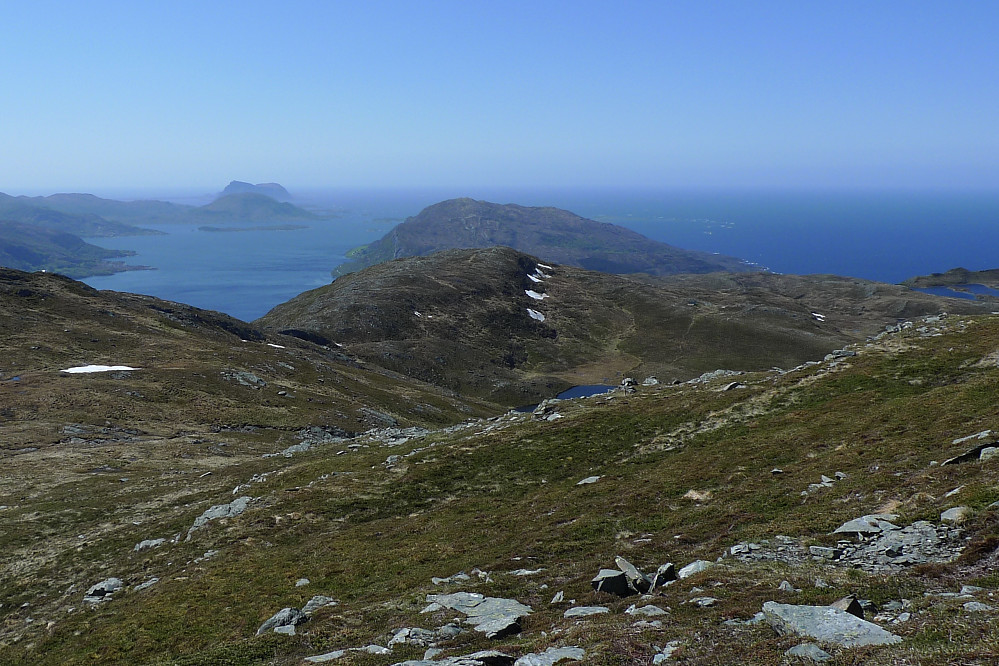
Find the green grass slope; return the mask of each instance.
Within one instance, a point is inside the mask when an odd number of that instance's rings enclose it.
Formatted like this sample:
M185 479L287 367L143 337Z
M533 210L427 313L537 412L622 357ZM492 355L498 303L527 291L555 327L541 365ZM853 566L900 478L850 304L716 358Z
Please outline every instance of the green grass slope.
M729 379L652 387L555 405L562 418L548 422L510 413L402 440L374 434L287 457L263 458L240 454L275 447L263 432L213 431L210 405L200 423L193 412L169 439L123 442L90 434L52 445L65 458L59 463L9 448L30 443L8 437L0 505L0 551L6 573L0 591L0 661L12 664L300 664L305 656L389 641L390 632L406 626L436 629L456 616L445 609L422 613L429 594L461 590L516 599L534 609L517 635L492 641L469 629L441 644L443 658L495 647L515 656L562 646L582 646L588 664L650 664L657 647L676 640L676 664L783 664L786 649L805 641L777 634L765 624L727 624L752 617L766 601L825 605L850 593L870 601L901 644L880 648L827 648L838 664L992 664L999 653L994 610L968 610L971 601L999 607L999 510L999 460L940 466L971 445L953 440L999 426L999 317L931 317L854 348L857 354L785 373L761 372L739 376L744 387L725 391ZM833 528L859 515L891 510L899 526L923 519L938 525L941 511L959 505L969 507L949 561L875 573L807 556L808 545L836 546ZM638 601L592 592L589 580L619 554L648 572L664 562L717 561L714 567ZM52 381L37 373L18 384L0 383L0 392L36 406L5 411L4 427L19 432L47 410L81 397L42 402ZM300 607L317 593L334 597L339 605L321 609L292 636L254 635L259 624L283 607ZM183 534L203 510L240 494L256 498L242 516L212 522L190 538L137 553L139 540ZM425 648L402 644L385 656L349 651L338 663L384 665L421 657ZM81 600L88 586L113 574L127 586L111 600L91 608ZM142 428L142 415L89 408L92 426ZM74 394L103 405L130 380L94 380ZM755 560L731 555L731 548L746 541L785 558ZM569 605L606 605L609 613L581 620L562 617ZM635 602L656 604L668 612L661 618L641 618L624 612ZM430 580L477 568L489 576L436 585ZM223 358L237 352L251 342L212 347ZM845 477L818 489L808 487L836 471ZM709 596L716 602L703 608L689 600ZM960 597L963 584L980 588ZM561 590L566 602L550 603Z

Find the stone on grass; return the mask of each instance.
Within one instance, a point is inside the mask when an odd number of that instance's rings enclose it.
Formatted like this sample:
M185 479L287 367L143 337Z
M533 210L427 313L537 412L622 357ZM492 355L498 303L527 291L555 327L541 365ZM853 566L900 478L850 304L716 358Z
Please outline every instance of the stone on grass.
M661 648L654 646L658 653L653 658L653 665L658 665L673 657L673 656L679 649L682 643L678 640L671 641Z
M717 599L712 597L705 596L703 597L697 597L690 599L687 603L696 605L700 607L707 607L714 606L718 601Z
M112 577L93 585L89 588L84 597L84 601L90 603L98 603L110 599L113 594L123 588L123 581L117 577Z
M601 476L591 476L583 479L577 482L576 485L586 485L595 483L600 480Z
M898 643L903 639L874 624L861 619L842 610L828 606L789 605L768 601L763 606L763 611L770 626L780 634L794 634L824 642L847 647L856 647L870 645L884 645Z
M976 612L988 611L995 610L993 606L979 602L973 602L968 602L963 605L964 609L969 611Z
M188 532L186 540L190 540L193 532L199 529L209 522L217 519L233 517L237 516L244 512L247 507L252 500L250 497L243 496L227 504L217 505L211 507L195 520Z
M655 616L666 615L667 611L655 605L648 605L641 607L637 607L634 604L624 611L627 614L634 615Z
M684 579L701 572L709 568L714 565L714 563L706 560L697 560L680 569L677 575L679 579Z
M819 663L828 661L832 659L832 655L826 652L813 643L806 643L791 648L786 651L785 655L797 657Z
M662 587L671 582L677 580L677 574L673 563L667 563L660 566L652 578L652 588Z
M453 594L439 595L427 595L427 601L459 612L468 616L465 622L474 626L475 630L485 634L489 638L501 638L521 631L520 621L533 611L530 607L510 599L487 597L477 593L458 592Z
M849 595L830 604L830 607L844 611L859 618L863 619L864 615L863 608L854 595Z
M619 570L601 569L591 582L592 587L596 591L609 593L622 597L626 597L636 594L635 590L628 584L627 576L624 572Z
M346 655L348 650L336 650L330 652L305 658L304 661L311 663L324 663L336 660Z
M564 601L564 591L558 591L553 597L550 604L560 603Z
M582 661L585 657L585 652L582 648L576 647L564 647L562 648L548 648L544 653L530 653L521 657L514 662L514 666L552 666L557 663L564 660Z
M159 582L159 577L154 577L134 587L134 592L139 592L144 590Z
M833 531L833 534L873 535L880 534L885 531L896 530L901 529L889 521L898 517L893 514L870 514L848 521Z
M322 595L316 595L309 600L302 609L302 611L306 616L311 617L317 609L324 607L337 605L337 602L333 598Z
M652 581L636 567L624 558L618 555L615 559L615 563L621 571L625 573L629 586L638 593L644 593L649 591L652 586Z
M962 522L972 513L972 509L967 506L957 506L942 512L940 518L941 522L949 522L958 523Z
M290 626L295 626L303 623L309 619L302 611L296 608L287 607L279 611L261 625L256 632L257 636L263 634L270 630L276 630L281 627Z
M999 446L991 446L983 449L980 453L979 461L986 461L995 458L999 458Z
M137 552L151 548L154 548L159 546L166 542L166 539L162 538L156 539L144 540L135 545L133 551Z
M609 609L607 607L597 606L581 606L579 607L574 607L567 610L563 613L565 618L584 617L593 615L609 613Z

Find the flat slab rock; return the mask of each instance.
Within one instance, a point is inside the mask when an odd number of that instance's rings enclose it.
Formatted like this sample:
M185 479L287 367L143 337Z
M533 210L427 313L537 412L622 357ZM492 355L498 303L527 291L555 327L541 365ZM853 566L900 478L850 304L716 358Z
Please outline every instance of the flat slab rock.
M576 647L565 647L561 648L550 648L542 653L530 653L517 659L513 666L552 666L557 663L564 660L581 661L585 658L585 652L582 648Z
M416 660L409 660L393 664L392 666L511 666L515 661L514 657L495 650L486 650L463 656L446 658L438 661L428 659Z
M520 621L533 611L530 607L510 599L487 597L477 593L458 592L444 595L427 595L427 602L463 613L467 616L465 622L474 626L475 630L485 634L489 638L498 638L521 632Z
M886 645L901 642L901 637L894 635L875 624L861 619L842 610L828 606L814 606L782 604L770 601L763 604L763 612L766 620L774 630L781 634L794 634L845 647L855 647L871 645Z

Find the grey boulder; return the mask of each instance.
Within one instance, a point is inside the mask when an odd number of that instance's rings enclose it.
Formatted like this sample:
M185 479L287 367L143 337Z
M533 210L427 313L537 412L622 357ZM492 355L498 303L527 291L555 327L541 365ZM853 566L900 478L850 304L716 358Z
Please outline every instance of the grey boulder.
M814 606L782 604L770 601L763 604L763 611L766 620L774 630L781 634L792 634L846 647L895 644L901 641L901 637L893 634L872 623L861 619L845 611L829 606Z
M123 581L118 578L112 577L93 585L88 590L84 597L84 601L90 603L98 603L110 599L112 594L123 588Z
M275 631L282 627L293 627L303 623L309 619L300 609L288 607L281 610L276 613L259 627L256 634L261 635L271 630Z
M628 583L627 574L619 570L601 569L596 576L592 579L591 584L595 591L608 593L623 597L634 595L636 592Z

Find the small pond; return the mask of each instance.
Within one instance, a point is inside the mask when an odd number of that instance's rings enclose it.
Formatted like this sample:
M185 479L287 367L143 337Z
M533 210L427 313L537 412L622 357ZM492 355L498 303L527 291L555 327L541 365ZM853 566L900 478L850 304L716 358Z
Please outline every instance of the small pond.
M995 289L979 284L968 284L964 285L959 285L959 289L955 289L947 286L941 286L922 288L917 288L916 291L939 296L959 298L969 300L976 300L976 295L999 297L999 290Z
M580 385L572 387L554 397L558 399L568 399L586 397L606 393L618 387L611 385ZM518 407L513 411L522 412L531 412L539 405L533 404Z

